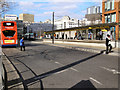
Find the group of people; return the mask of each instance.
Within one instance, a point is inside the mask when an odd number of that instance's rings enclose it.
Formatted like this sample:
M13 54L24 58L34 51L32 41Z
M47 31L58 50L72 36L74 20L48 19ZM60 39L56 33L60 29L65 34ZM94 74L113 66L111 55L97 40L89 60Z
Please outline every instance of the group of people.
M112 49L112 46L110 42L111 42L110 34L108 33L106 37L106 54L110 53ZM20 48L21 52L23 47L24 51L25 51L25 50L24 37L22 37L22 39L20 41ZM101 37L102 40L102 32L100 37Z

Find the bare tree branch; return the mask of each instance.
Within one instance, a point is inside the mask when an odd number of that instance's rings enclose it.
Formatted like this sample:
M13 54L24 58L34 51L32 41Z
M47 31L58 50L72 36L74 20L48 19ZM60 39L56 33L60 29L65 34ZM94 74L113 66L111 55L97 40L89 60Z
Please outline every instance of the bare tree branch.
M8 2L5 0L0 0L0 15L1 15L8 11L12 8L15 3L16 2Z

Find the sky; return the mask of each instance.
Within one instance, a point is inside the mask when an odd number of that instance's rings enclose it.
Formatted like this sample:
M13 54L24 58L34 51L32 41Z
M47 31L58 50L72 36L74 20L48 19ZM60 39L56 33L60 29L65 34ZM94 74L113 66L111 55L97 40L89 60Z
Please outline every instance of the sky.
M63 17L64 16L70 16L71 18L75 18L81 20L84 16L85 18L86 11L87 13L87 8L93 6L101 6L102 9L102 0L11 0L9 1L15 2L15 3L9 11L4 14L14 14L18 16L19 18L19 14L24 13L30 14L34 14L34 20L35 22L39 22L41 21L43 22L48 19L52 20L52 12L55 12L55 19L59 19ZM8 1L10 0L8 0L6 0Z

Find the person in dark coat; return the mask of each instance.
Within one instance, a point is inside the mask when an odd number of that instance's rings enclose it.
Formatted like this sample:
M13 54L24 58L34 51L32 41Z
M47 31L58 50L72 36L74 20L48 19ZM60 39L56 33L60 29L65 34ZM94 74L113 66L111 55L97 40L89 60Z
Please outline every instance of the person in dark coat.
M103 32L101 31L99 32L100 36L100 40L103 40Z
M110 51L111 53L112 47L111 43L110 45L111 38L110 40L110 36L111 35L107 34L106 41L106 53L107 55Z
M25 51L24 39L24 37L22 37L22 39L20 41L20 48L21 52L23 47L24 51Z

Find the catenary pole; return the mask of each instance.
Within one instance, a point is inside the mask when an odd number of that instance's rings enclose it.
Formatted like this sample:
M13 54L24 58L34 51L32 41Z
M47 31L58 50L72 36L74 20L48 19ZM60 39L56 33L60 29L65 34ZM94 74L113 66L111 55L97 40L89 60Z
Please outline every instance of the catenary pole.
M52 17L53 21L52 19L53 22L52 29L52 44L54 44L54 11Z

